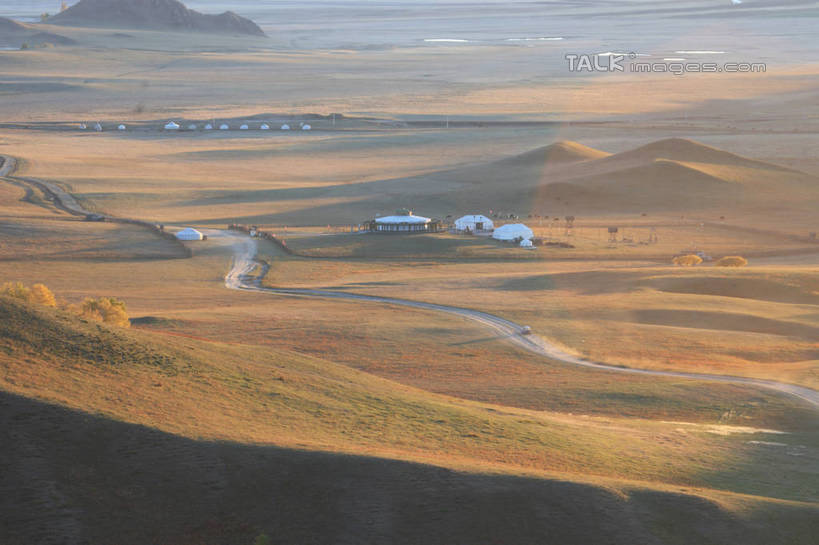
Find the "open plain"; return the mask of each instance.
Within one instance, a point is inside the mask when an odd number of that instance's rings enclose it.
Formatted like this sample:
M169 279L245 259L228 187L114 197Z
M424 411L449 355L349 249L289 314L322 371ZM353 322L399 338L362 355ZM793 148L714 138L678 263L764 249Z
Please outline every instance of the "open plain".
M229 32L194 32L132 24L40 16L52 2L9 2L0 36L0 283L45 284L56 297L55 306L22 299L5 286L0 306L0 543L220 543L680 543L814 544L819 531L819 175L819 73L815 2L748 0L739 5L701 1L376 3L334 2L189 2L205 14L231 10L254 21L267 36L239 35L235 18ZM766 70L752 73L570 73L564 55L620 53L630 62L764 62ZM451 227L464 214L486 214L498 225L525 222L538 242L532 249ZM366 233L367 224L402 209L442 221L439 233L394 234ZM78 310L100 296L126 302L130 328L111 325ZM203 232L206 240L180 241L172 235L186 226ZM671 261L691 253L706 259L688 268ZM725 256L745 257L746 267L718 266ZM268 234L253 238L233 224Z

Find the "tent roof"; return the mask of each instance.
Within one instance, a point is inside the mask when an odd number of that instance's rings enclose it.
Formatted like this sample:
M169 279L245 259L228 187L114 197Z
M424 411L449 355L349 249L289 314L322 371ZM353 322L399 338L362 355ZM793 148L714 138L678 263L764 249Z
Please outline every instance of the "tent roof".
M386 224L423 224L428 223L432 220L429 218L408 214L410 215L397 215L381 217L375 219L375 223Z
M461 217L456 220L456 223L461 222L469 223L482 222L484 223L489 222L491 223L491 219L483 215L477 214L467 215Z
M523 224L518 223L516 224L507 224L495 229L492 235L493 238L500 240L513 240L517 238L530 239L534 236L533 232L530 228Z
M176 237L183 240L191 240L193 239L198 240L203 238L202 233L192 228L185 228L176 233Z

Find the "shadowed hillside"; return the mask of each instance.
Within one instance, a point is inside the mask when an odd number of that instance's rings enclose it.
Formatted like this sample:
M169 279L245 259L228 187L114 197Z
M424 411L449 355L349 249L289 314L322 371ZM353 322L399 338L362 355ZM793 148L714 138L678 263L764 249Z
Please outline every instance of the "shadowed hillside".
M204 14L189 9L178 0L82 0L73 6L49 19L49 23L73 26L91 26L150 29L162 29L201 32L211 32L265 36L264 32L252 21L229 11L216 15Z
M0 392L0 455L5 470L0 475L0 541L7 545L73 543L138 545L156 543L245 545L263 531L277 543L409 543L656 544L687 543L808 544L819 529L819 514L815 506L743 499L747 512L740 517L715 501L694 495L633 487L619 490L565 481L473 474L397 461L222 442L197 441Z

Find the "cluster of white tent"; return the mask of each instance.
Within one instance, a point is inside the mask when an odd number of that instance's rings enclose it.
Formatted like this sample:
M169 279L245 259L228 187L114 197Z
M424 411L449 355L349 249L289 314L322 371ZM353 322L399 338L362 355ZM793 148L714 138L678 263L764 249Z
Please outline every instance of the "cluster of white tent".
M164 125L164 131L177 131L181 130L181 126L174 121L170 121ZM312 125L303 122L298 125L301 131L308 131L312 130ZM195 123L187 124L187 130L192 131L199 130L199 125ZM101 123L97 122L91 127L98 132L104 131ZM261 123L258 130L271 130L270 123ZM218 126L218 130L230 130L230 124L223 123ZM202 126L202 130L213 130L215 125L207 123ZM287 131L291 130L290 124L285 123L280 126L280 130ZM239 130L250 130L250 124L244 123L239 126ZM89 128L87 123L79 123L79 130L86 130ZM128 127L124 124L118 124L117 130L122 131L126 131Z
M455 230L462 233L487 233L491 232L494 239L507 242L519 241L522 248L533 248L532 239L534 235L533 231L525 225L520 223L504 225L496 229L492 220L486 216L478 214L473 214L459 217L454 223Z

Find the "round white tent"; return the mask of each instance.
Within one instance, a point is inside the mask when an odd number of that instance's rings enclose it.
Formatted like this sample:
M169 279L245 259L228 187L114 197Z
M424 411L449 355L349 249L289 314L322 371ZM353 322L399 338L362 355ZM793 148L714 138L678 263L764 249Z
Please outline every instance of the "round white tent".
M284 124L281 126L281 130L290 130L290 126L288 124Z
M260 130L269 130L269 125L265 123L264 123L260 126Z
M96 123L94 126L94 130L98 132L101 132L103 129L100 123Z
M175 234L177 239L186 241L201 240L203 239L203 234L200 232L192 228L185 228Z
M164 129L167 130L177 130L181 127L176 123L172 121L170 121L165 125Z
M396 212L396 215L379 217L374 220L373 230L380 232L425 232L430 230L432 219L414 215L411 210L401 209Z
M248 130L249 128L250 127L246 124L242 124L240 127L240 130Z
M303 126L302 124L302 130L307 131L311 130L312 126L308 124L304 124Z
M219 130L228 130L229 128L230 127L226 124L223 124L219 126Z
M525 248L533 248L534 246L531 240L527 239L523 239L520 243L520 247Z
M212 124L206 124L204 127L205 130L212 130L213 128Z
M507 224L495 229L492 235L494 239L503 241L530 240L534 235L532 230L523 224L518 223L516 224Z
M81 130L85 130L87 129L87 125L84 123L80 123L79 127Z
M454 223L456 230L465 232L469 231L473 233L480 231L490 231L494 229L494 225L491 219L483 215L475 214L477 215L467 215L457 219Z
M126 125L122 124L121 123L118 127L118 130L121 131L125 131L126 129Z
M196 130L198 128L196 124L190 124L188 127L189 130Z

